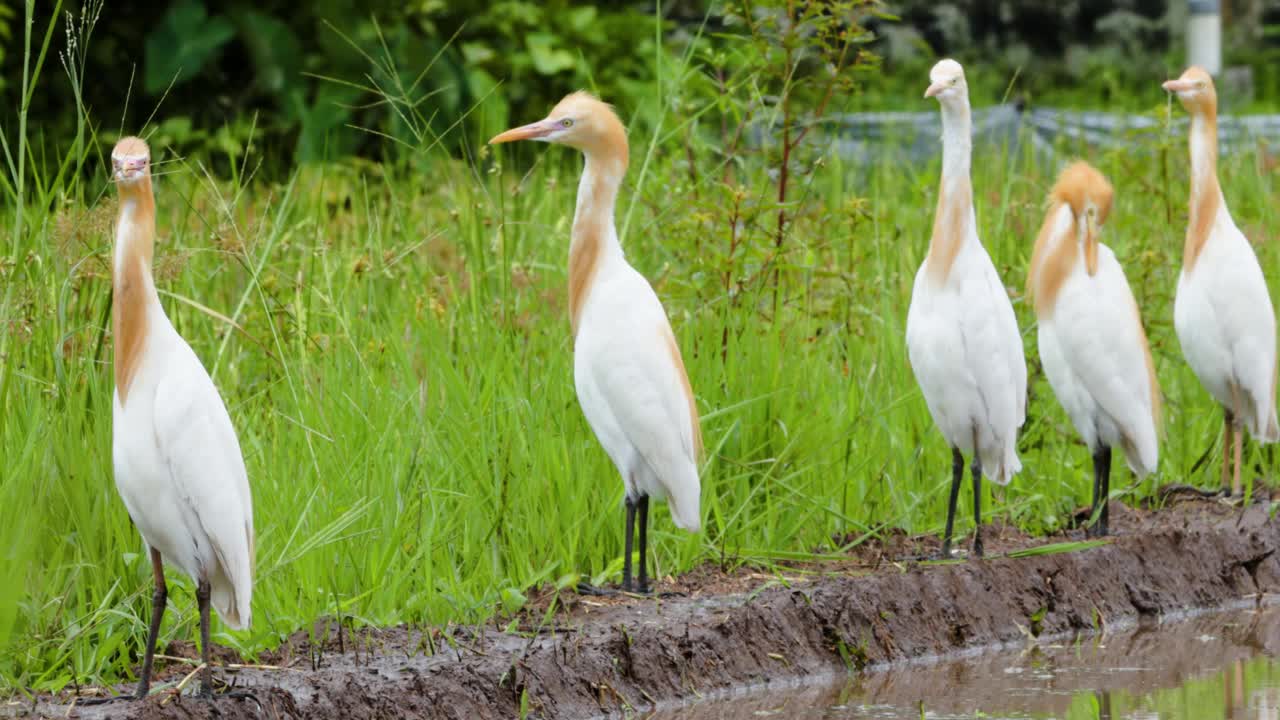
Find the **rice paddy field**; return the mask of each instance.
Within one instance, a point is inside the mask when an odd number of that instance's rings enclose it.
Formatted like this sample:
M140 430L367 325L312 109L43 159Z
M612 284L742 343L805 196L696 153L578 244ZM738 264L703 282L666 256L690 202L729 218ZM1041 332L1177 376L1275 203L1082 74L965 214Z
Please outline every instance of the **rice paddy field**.
M580 158L572 150L536 145L492 149L460 132L394 148L387 163L354 160L265 173L254 152L194 158L154 145L159 238L155 273L166 312L205 364L225 399L240 437L254 497L257 544L253 627L236 633L215 622L214 641L250 657L326 615L368 625L498 622L523 606L532 589L617 581L622 567L622 485L575 403L566 295L568 244ZM764 150L782 118L762 116L755 142L732 147L672 82L645 107L618 108L630 131L632 159L616 220L629 260L653 283L673 322L703 419L703 533L680 533L660 506L654 514L651 548L659 579L708 563L769 569L841 554L891 529L939 534L944 520L950 452L933 426L906 359L904 325L914 275L927 250L940 163L918 163L890 142L866 165L836 155L831 134L817 129L791 159L788 197L778 202L777 160ZM7 152L0 276L0 692L48 691L133 677L150 609L151 577L144 549L113 486L111 456L110 244L116 203L103 166L116 135L93 127L71 148L43 144L35 131ZM979 143L973 179L980 233L1014 301L1030 370L1029 412L1018 444L1024 468L1008 488L986 488L989 514L1036 534L1060 529L1089 498L1091 461L1040 372L1025 273L1049 186L1065 160L1083 156L1109 176L1118 195L1103 237L1125 265L1149 335L1166 407L1160 471L1140 485L1116 468L1115 498L1134 504L1165 482L1217 486L1221 415L1183 360L1172 326L1172 302L1181 260L1188 184L1185 138L1153 77L1148 112L1163 123L1112 151L1059 143L1056 161ZM1280 272L1276 160L1262 147L1221 157L1226 203L1255 248L1273 289ZM161 642L194 638L197 617L191 581L175 571ZM1273 476L1272 456L1250 444L1246 451L1247 480ZM913 94L891 109L937 110ZM972 530L972 515L961 510L957 533ZM966 482L959 507L972 508Z

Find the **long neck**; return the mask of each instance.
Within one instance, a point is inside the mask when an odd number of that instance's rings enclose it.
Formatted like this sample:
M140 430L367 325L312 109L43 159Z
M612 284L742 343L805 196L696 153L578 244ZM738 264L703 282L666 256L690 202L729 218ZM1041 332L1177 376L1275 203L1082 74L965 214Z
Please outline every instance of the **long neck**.
M1217 174L1217 124L1216 111L1210 107L1192 114L1189 141L1191 168L1191 184L1189 206L1189 224L1184 246L1183 271L1191 270L1208 239L1219 211L1225 209Z
M955 259L971 232L973 220L972 189L970 179L971 146L969 105L965 99L952 106L944 105L942 109L943 137L943 160L941 180L928 258L929 275L936 286L946 282Z
M605 150L587 151L585 166L579 185L569 258L569 304L571 323L575 337L581 311L600 266L606 260L623 257L614 222L614 211L619 188L626 169L625 148L621 154Z
M155 208L149 180L145 180L137 186L122 191L120 209L116 229L113 269L113 303L114 371L117 393L122 406L126 403L130 387L138 369L147 332L149 308L158 306L158 298L151 273L155 228Z
M1076 267L1080 253L1080 243L1076 220L1067 203L1056 199L1045 218L1037 237L1028 272L1028 291L1038 318L1043 320L1052 316L1059 290Z

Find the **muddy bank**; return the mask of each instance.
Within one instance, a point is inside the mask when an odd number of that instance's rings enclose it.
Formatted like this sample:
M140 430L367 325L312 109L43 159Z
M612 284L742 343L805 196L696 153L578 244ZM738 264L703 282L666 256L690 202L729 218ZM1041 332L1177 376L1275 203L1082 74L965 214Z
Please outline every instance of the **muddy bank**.
M1271 655L1280 637L1280 605L1270 604L1262 610L1215 611L1140 624L1124 631L1031 643L967 653L936 662L901 663L854 674L840 673L755 692L735 692L726 697L667 707L646 716L647 720L736 720L740 718L784 716L793 719L875 718L879 720L919 720L922 705L932 717L1069 717L1081 694L1093 695L1102 718L1129 716L1107 712L1114 698L1137 698L1220 675L1209 682L1224 683L1230 691L1186 698L1196 707L1159 707L1170 717L1272 717L1264 711L1245 712L1249 695L1269 688L1238 683L1245 664L1256 662L1260 654ZM1127 707L1145 704L1129 700Z
M1113 542L1077 552L928 565L892 562L902 543L891 538L889 548L864 547L843 568L789 579L785 584L749 572L693 584L683 578L674 584L690 593L686 597L598 602L576 597L545 626L514 635L491 627L372 630L312 644L305 632L259 661L281 668L222 671L227 680L254 693L256 700L199 700L161 691L144 702L71 710L76 717L164 718L213 717L345 718L374 717L445 718L518 717L524 706L531 717L581 717L612 713L806 675L837 672L1043 635L1110 627L1187 609L1214 607L1280 591L1280 522L1269 519L1265 504L1242 510L1199 500L1154 513L1113 510ZM0 714L67 716L66 700L45 699L33 707L3 709ZM1039 542L1011 532L994 532L988 550L1011 551Z

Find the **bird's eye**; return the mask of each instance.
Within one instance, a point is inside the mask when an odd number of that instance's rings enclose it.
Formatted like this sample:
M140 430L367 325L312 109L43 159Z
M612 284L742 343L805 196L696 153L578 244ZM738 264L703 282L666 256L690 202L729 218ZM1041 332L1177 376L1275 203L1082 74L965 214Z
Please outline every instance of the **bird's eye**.
M566 118L560 121L561 127L568 128L573 126L574 122L571 118Z
M957 77L953 77L950 82L951 85L957 85L960 79L957 75Z

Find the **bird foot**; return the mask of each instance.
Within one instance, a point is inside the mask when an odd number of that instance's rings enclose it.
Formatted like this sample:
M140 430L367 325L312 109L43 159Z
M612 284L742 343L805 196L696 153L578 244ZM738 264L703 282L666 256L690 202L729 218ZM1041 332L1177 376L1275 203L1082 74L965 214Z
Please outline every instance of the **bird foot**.
M623 585L618 588L611 588L598 586L583 582L576 585L576 590L579 595L599 597L609 597L624 596L639 599L645 599L655 597L652 587L647 584L643 587ZM657 597L669 597L683 595L680 593L661 593Z
M261 701L250 691L228 687L219 691L203 685L196 695L196 697L202 700L212 701L217 700L252 700L261 707Z
M953 550L941 549L936 552L923 553L904 556L898 559L897 562L906 563L914 563L944 561L960 559L964 559L966 553L962 550Z
M74 707L87 707L107 705L119 702L130 702L142 699L143 698L132 694L122 695L104 697L82 698L77 697L74 701Z
M1243 493L1234 493L1227 489L1224 489L1217 494L1219 503L1233 507L1238 507L1246 504L1246 499Z
M620 591L615 589L589 584L591 583L581 582L576 587L576 591L579 595L599 597L610 597L618 595Z
M1178 495L1184 495L1208 499L1220 498L1231 494L1229 488L1222 488L1215 490L1207 490L1184 483L1171 483L1163 486L1158 490L1158 494L1162 501L1167 501L1171 498Z

